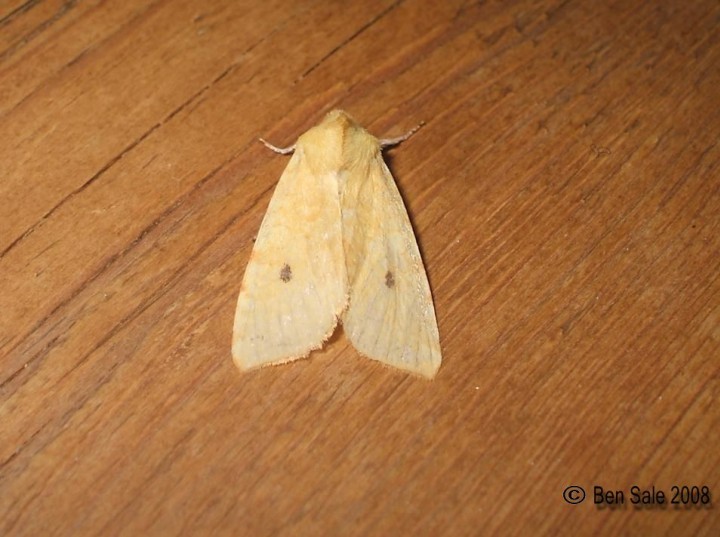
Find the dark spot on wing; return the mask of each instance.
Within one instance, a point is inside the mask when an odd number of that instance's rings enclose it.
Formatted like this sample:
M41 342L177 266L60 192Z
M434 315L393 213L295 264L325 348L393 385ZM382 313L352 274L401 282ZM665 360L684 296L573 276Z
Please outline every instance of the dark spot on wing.
M389 288L390 288L394 287L395 283L394 274L390 271L388 271L385 276L385 285Z
M283 282L287 283L288 282L292 279L292 271L290 266L286 263L282 268L280 272L280 278Z

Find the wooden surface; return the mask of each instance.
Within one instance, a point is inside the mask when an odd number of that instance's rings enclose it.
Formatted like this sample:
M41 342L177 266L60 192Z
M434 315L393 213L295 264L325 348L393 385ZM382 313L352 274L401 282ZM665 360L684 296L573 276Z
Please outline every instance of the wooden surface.
M527 0L474 2L418 0L316 1L3 1L0 17L0 535L717 535L720 528L720 413L718 409L720 354L720 4L715 1L676 2ZM434 382L417 379L358 356L341 333L308 360L241 375L230 359L230 337L236 297L255 234L286 160L258 144L258 135L285 146L335 106L345 109L377 136L398 136L424 119L426 127L387 155L415 226L435 298L445 362ZM707 485L716 505L637 509L628 502L631 485L670 491L673 485ZM591 503L593 486L626 491L625 507L600 509ZM562 492L570 485L583 486L589 497L579 506L565 503Z

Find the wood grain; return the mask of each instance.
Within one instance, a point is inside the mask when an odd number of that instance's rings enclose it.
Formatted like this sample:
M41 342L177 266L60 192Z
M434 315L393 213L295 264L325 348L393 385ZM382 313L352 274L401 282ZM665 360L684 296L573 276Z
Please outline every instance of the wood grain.
M679 2L525 0L479 2L414 0L320 1L132 0L126 2L13 0L0 4L0 522L1 535L718 535L718 506L637 508L629 503L629 487L704 485L720 495L720 413L718 409L720 358L720 4L710 0ZM345 108L378 137L399 135L424 119L426 127L387 154L415 227L435 297L444 361L436 381L419 380L359 357L341 333L308 360L241 375L229 357L235 299L255 235L285 161L257 143L258 135L285 146L333 107ZM626 491L626 505L613 508L592 505L593 486ZM580 506L565 503L562 492L569 484L584 486L589 496Z

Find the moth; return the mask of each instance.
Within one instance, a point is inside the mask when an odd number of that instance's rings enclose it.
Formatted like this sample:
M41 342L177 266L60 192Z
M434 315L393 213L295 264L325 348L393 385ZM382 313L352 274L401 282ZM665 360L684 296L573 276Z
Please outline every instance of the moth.
M260 228L243 278L235 315L232 346L233 361L242 370L287 362L308 356L312 350L320 348L341 322L347 337L359 353L382 363L432 379L441 365L439 335L429 284L409 219L395 182L382 157L382 149L400 142L412 135L381 141L370 134L343 111L333 110L317 125L300 136L294 146L283 149L264 143L276 152L293 154L277 185Z

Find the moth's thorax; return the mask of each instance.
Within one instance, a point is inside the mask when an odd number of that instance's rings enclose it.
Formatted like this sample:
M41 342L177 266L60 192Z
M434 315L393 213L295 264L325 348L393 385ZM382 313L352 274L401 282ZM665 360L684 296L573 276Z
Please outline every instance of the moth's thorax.
M378 140L359 125L348 115L344 111L334 110L327 114L322 122L309 130L298 139L295 149L302 152L304 157L313 169L319 173L332 173L353 167L359 162L365 161L381 150Z

